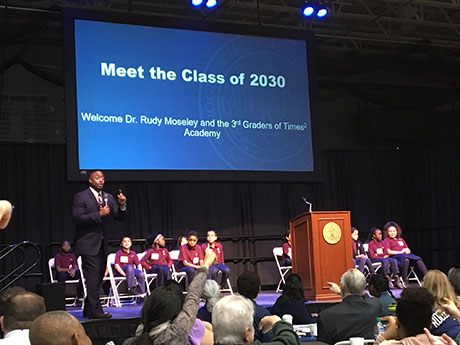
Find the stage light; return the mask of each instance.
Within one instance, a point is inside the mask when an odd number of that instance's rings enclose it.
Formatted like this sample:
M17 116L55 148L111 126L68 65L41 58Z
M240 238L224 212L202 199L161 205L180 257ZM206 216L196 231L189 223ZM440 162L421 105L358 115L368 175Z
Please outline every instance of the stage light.
M313 7L311 5L307 5L303 10L303 15L307 17L311 16L315 11Z
M191 2L193 6L198 6L202 5L204 0L192 0Z
M317 17L321 18L325 17L328 13L328 11L326 7L322 7L318 10L317 15Z
M212 8L216 6L217 4L217 0L207 0L206 5L208 8Z

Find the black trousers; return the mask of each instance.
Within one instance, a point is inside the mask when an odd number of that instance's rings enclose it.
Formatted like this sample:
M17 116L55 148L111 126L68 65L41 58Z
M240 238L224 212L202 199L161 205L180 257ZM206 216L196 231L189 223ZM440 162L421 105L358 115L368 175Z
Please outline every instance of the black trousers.
M105 271L106 265L106 256L103 249L102 243L97 255L82 255L82 266L87 288L87 295L85 302L83 313L85 317L90 317L97 313L101 313L103 312L100 300L99 291Z

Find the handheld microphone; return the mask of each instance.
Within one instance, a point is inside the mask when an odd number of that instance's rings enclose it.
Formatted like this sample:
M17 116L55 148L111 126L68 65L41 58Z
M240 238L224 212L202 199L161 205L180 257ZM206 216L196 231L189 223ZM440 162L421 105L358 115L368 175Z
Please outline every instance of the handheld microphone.
M309 211L307 212L311 213L312 211L312 203L308 201L307 200L303 195L302 197L301 197L304 202L308 205L309 205Z
M104 206L107 206L108 204L108 197L107 193L104 193Z

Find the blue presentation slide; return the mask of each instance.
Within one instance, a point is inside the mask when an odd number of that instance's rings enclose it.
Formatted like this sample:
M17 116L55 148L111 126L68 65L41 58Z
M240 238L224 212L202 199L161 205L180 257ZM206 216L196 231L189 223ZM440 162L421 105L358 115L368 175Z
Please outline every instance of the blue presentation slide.
M102 22L76 19L74 23L79 169L146 170L227 170L307 172L313 171L313 157L308 80L306 42L301 40L261 37Z

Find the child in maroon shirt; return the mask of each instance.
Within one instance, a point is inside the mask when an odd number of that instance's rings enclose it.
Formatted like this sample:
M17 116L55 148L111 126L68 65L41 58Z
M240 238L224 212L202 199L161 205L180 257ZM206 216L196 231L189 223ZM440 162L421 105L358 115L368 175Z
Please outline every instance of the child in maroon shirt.
M115 261L115 269L119 275L125 277L128 285L128 292L131 294L144 294L146 287L145 282L145 278L142 270L142 266L135 252L131 250L132 242L130 237L126 236L122 238L121 243L122 248L116 252ZM136 285L138 285L137 292L136 289Z
M402 277L405 283L408 284L408 276L409 266L414 265L420 279L424 277L427 272L427 269L421 257L413 254L402 237L402 229L395 221L389 221L384 226L385 236L385 240L384 240L388 247L388 252L390 256L397 260L401 271L402 271Z
M55 256L55 260L56 278L58 282L64 282L67 280L76 280L80 279L80 275L78 269L76 257L71 251L71 244L66 240L61 243L61 252Z
M285 237L286 241L283 244L283 257L282 266L291 266L292 264L292 259L291 240L291 235L289 230L288 230L285 235Z
M180 272L186 272L188 279L188 283L190 284L194 277L197 269L201 266L204 257L200 246L197 245L198 240L198 236L196 231L190 231L187 236L188 243L181 246L179 255L178 259L180 263Z
M164 286L166 281L171 279L171 272L170 268L172 265L172 259L170 258L169 251L165 248L165 237L161 234L155 235L150 236L146 239L147 243L151 248L147 251L141 260L141 263L148 273L157 273L157 286Z
M201 245L202 252L205 253L207 249L211 250L215 253L217 258L215 263L209 267L209 277L219 283L218 278L219 271L222 275L220 281L221 288L227 288L227 280L229 276L230 272L229 268L224 264L224 254L222 245L216 241L217 237L216 233L214 229L210 229L207 233L207 242Z
M382 239L383 237L381 229L374 227L370 230L368 248L368 253L372 262L381 262L383 271L389 282L390 289L395 287L400 288L404 287L400 280L399 274L398 265L397 261L389 256L388 251L388 247L386 243ZM391 274L395 280L395 284L392 283Z

